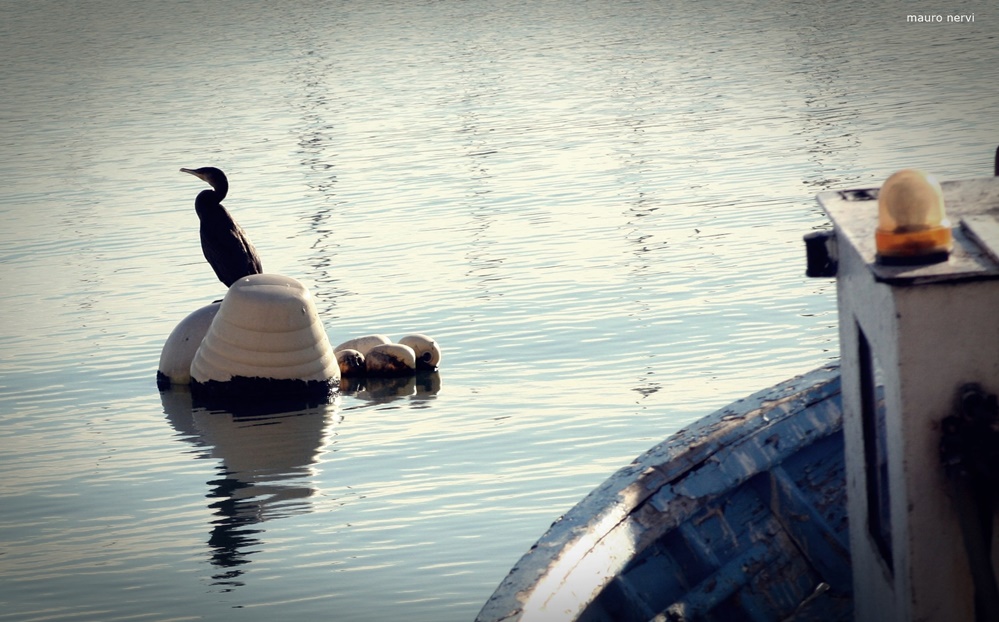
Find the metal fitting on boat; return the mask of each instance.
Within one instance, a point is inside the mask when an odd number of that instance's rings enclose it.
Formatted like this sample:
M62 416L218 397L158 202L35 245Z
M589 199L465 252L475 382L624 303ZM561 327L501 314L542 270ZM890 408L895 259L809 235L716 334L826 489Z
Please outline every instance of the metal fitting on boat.
M803 237L806 247L806 276L811 277L823 278L836 276L838 265L835 234L832 230L811 232Z

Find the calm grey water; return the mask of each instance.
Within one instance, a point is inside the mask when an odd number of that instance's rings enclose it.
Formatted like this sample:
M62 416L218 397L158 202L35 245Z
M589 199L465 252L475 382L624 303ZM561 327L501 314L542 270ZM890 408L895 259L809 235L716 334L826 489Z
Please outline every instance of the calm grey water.
M999 134L999 16L984 2L952 3L945 12L976 14L972 24L905 24L913 2L632 1L240 2L0 2L0 498L0 620L195 620L200 619L469 620L513 564L555 518L632 457L710 410L838 356L833 283L804 279L801 235L826 224L812 197L821 189L877 185L899 167L922 166L947 179L988 175ZM409 386L394 397L347 393L336 405L256 419L191 408L182 394L159 394L154 379L161 344L181 317L225 293L201 256L192 199L204 186L178 168L217 165L230 175L228 206L255 241L266 270L296 277L312 290L333 343L367 333L428 332L445 348L439 389Z

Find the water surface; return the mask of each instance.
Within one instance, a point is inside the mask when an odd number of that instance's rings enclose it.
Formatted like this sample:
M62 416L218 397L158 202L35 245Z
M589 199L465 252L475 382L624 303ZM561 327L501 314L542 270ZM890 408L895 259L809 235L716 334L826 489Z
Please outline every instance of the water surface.
M823 189L874 186L898 168L921 165L946 180L991 174L999 77L996 19L984 2L954 8L977 16L974 24L905 24L913 3L631 2L469 2L133 3L94 0L87 2L0 2L0 141L0 497L0 620L240 619L469 620L517 559L553 520L620 466L682 426L737 398L838 357L833 282L805 279L801 235L828 224L812 198ZM310 287L333 343L371 332L431 334L445 349L438 386L408 385L397 396L346 393L337 404L263 416L192 409L183 394L159 394L153 381L161 345L181 317L225 293L201 255L192 200L203 186L178 168L219 165L231 178L228 206L253 239L267 270L295 277Z

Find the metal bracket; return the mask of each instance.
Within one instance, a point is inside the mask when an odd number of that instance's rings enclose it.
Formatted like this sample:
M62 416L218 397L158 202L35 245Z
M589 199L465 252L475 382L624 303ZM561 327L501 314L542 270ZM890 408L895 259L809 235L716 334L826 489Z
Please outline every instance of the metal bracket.
M835 234L832 230L811 232L803 237L806 247L806 274L809 277L825 278L837 276L838 263Z

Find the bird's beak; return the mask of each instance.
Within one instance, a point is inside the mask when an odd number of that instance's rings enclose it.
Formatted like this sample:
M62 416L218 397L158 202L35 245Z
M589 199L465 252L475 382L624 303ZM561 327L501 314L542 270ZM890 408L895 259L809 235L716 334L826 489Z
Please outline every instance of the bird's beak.
M195 170L190 169L186 168L180 168L180 172L183 172L191 174L195 176L204 181L207 181L204 176Z

